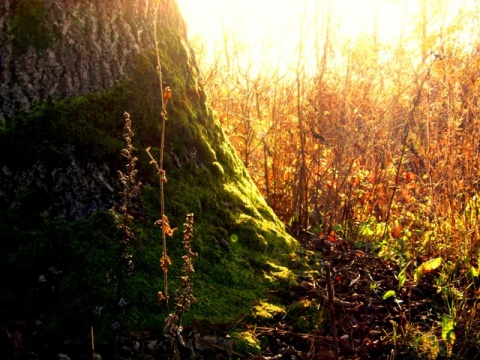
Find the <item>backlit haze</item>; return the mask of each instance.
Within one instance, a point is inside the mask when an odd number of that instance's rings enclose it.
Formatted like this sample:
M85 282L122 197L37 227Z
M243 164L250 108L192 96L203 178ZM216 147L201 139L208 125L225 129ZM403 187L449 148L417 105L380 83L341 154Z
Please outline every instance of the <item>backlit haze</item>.
M387 49L394 49L399 42L411 41L414 36L421 37L420 22L423 6L427 6L428 20L427 32L438 32L454 20L460 8L472 8L475 1L415 0L350 0L324 1L302 0L288 1L272 0L177 0L187 23L189 36L197 47L199 39L203 47L204 59L213 62L216 56L227 48L231 51L235 49L244 66L254 69L278 69L281 73L296 66L300 56L307 72L315 72L317 60L322 51L327 29L331 45L337 52L363 38L374 38L377 43ZM466 23L463 38L468 43L470 29ZM432 42L430 51L436 53L440 40Z

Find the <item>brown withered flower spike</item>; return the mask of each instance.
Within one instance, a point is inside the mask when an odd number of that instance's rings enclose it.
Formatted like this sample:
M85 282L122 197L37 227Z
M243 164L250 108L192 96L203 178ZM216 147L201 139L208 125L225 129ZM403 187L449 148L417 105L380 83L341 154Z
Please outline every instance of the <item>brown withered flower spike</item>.
M168 85L164 90L163 97L166 101L167 100L171 99L172 93L171 89Z

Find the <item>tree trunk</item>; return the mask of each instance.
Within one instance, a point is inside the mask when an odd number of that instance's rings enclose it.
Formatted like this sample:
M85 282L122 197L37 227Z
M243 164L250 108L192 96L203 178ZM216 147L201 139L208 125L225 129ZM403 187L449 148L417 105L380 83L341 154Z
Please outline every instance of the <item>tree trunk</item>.
M163 85L169 86L172 95L166 107L168 119L165 126L165 211L172 227L181 227L187 213L195 213L195 236L191 246L199 255L195 269L201 276L195 281L198 316L214 322L227 322L247 312L254 300L264 290L263 275L270 267L262 265L260 270L253 265L267 261L286 264L295 244L255 186L206 102L206 97L199 80L194 55L188 43L185 26L175 0L160 0L159 19L154 19L156 0L4 0L0 4L0 116L5 125L0 130L0 251L10 259L0 265L5 281L1 289L14 295L2 297L0 308L26 312L33 303L39 316L54 310L51 320L82 332L77 322L90 318L92 306L107 306L110 290L104 288L106 275L115 265L115 231L102 213L119 204L121 186L116 173L125 167L122 157L123 114L126 110L131 115L139 178L144 185L132 209L138 235L131 251L142 281L129 289L133 307L138 306L137 321L150 318L160 311L156 308L159 250L158 235L152 223L158 218L158 176L144 149L148 147L158 154L161 129L161 109L153 35L153 22L157 21ZM30 282L51 266L62 272L60 292L54 307L48 301L44 309L30 290ZM181 232L177 231L169 244L177 255L181 250ZM181 266L176 265L170 278L177 280ZM7 299L23 299L19 304ZM127 325L136 328L134 321Z

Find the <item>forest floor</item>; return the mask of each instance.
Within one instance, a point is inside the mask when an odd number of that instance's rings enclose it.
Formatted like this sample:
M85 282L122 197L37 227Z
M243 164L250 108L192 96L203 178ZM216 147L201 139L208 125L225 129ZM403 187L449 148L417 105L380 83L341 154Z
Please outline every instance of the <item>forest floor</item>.
M297 231L293 234L302 244L302 255L310 259L310 270L299 273L297 285L285 290L272 293L272 297L286 310L272 321L251 323L242 320L235 326L250 335L260 346L254 351L238 348L238 343L231 337L227 328L184 328L178 346L180 359L251 359L258 360L281 359L440 359L452 358L452 354L461 353L463 359L480 359L478 343L470 343L472 349L455 349L462 344L470 344L460 323L455 328L456 343L450 348L442 336L442 314L448 313L448 306L435 285L436 270L425 273L420 279L406 278L400 289L398 279L400 270L394 262L380 258L366 247L359 248L342 239L323 238L305 231ZM167 359L171 353L171 339L168 335L144 332L122 339L106 348L96 350L106 359ZM58 354L56 359L92 359L92 352L88 353L88 344L65 344L65 355ZM14 356L10 358L39 359L33 352L29 358L25 352L21 357ZM475 300L475 293L465 294L466 302ZM75 352L74 346L82 347L83 351ZM309 323L302 327L302 319ZM297 304L316 305L302 307ZM0 360L8 358L0 356Z
M462 344L468 344L462 324L457 324L454 335L457 341L450 347L442 336L442 314L448 314L448 306L436 285L437 270L425 271L419 279L407 278L400 288L398 277L401 270L395 263L381 258L367 248L359 248L342 239L320 238L316 235L305 231L296 231L293 235L299 240L306 255L311 257L311 265L319 264L318 271L306 271L298 276L298 284L287 290L277 292L271 296L281 300L286 312L274 322L237 325L248 331L261 346L261 351L256 353L240 353L232 339L221 328L197 331L190 329L185 329L189 336L184 338L185 346L181 352L181 358L228 359L251 359L258 360L281 359L446 359L460 353L463 359L480 359L478 344L474 343L471 349L455 349ZM297 306L301 304L318 304L315 315L317 323L310 332L301 331L298 324L303 317ZM161 341L146 340L145 347L158 348ZM464 295L474 301L474 293ZM312 311L305 307L304 312ZM289 312L296 313L289 317Z

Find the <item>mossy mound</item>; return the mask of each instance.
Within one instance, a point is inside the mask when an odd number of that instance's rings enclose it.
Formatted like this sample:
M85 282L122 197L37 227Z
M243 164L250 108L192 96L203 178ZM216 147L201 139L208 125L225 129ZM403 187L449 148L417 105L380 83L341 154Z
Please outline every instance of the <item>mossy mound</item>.
M160 216L158 178L145 151L148 146L155 156L159 153L161 124L159 94L154 52L139 54L129 79L104 92L53 102L43 103L7 122L0 132L0 217L2 292L0 303L3 317L23 317L55 333L85 336L94 324L100 337L107 335L118 319L123 330L162 329L167 310L157 305L157 291L162 290L162 274L159 264L161 253L161 233L153 224ZM235 322L251 310L256 299L265 298L267 289L290 286L292 280L287 268L296 244L261 196L222 130L219 122L212 112L196 76L194 59L180 36L171 30L161 29L161 57L164 83L172 89L173 95L167 106L165 166L168 181L165 185L166 214L172 227L181 228L187 213L195 214L193 250L200 254L195 261L194 293L198 301L186 318L215 323ZM112 216L107 210L120 200L117 171L126 168L120 151L125 146L122 136L125 110L129 112L133 121L134 143L137 149L139 178L143 184L134 214L135 241L129 245L137 271L126 280L125 303L119 311L115 279L111 276L119 266L119 235ZM177 286L182 264L181 230L168 239L168 253L172 261L169 276L172 292ZM96 196L93 204L88 194Z

